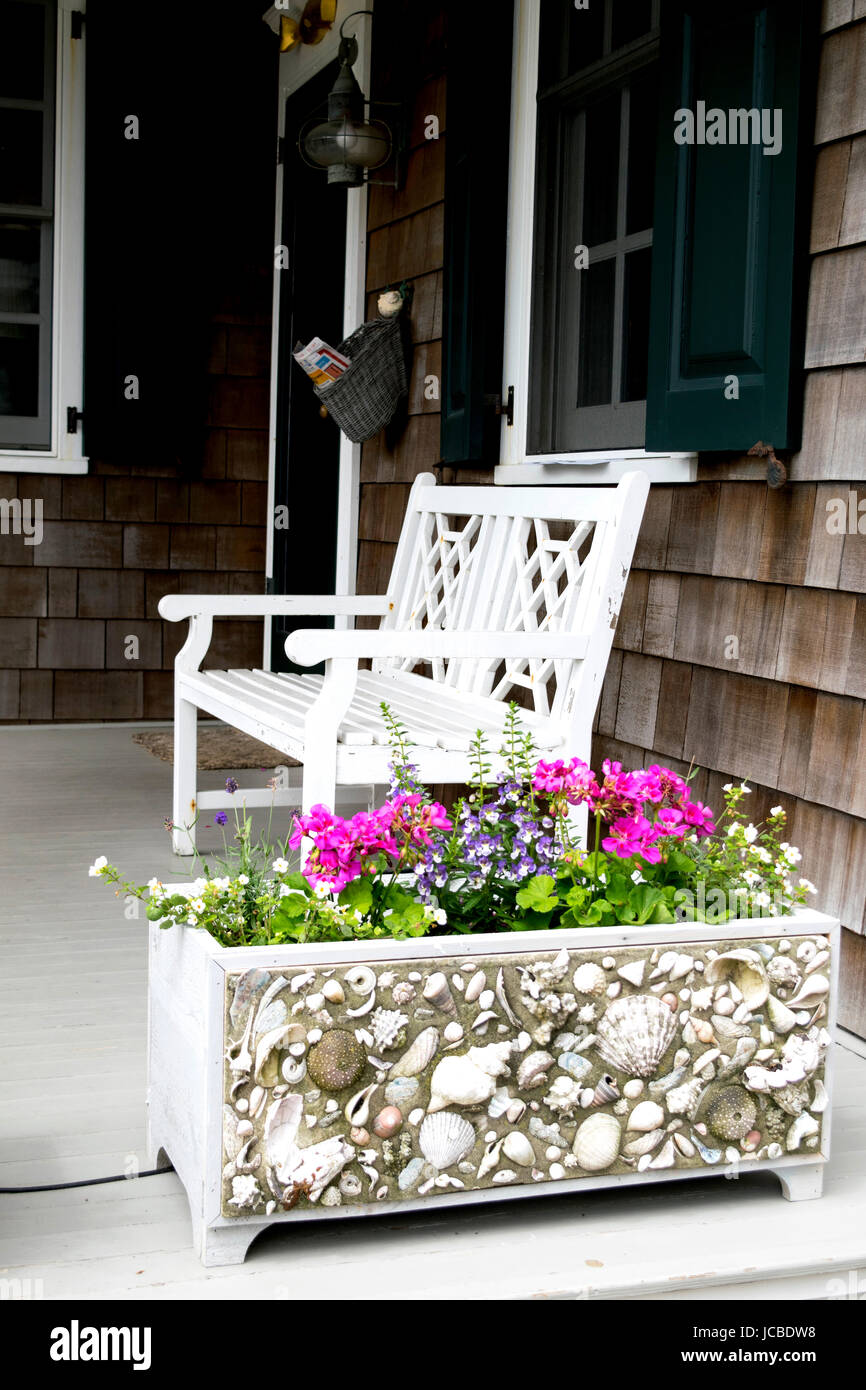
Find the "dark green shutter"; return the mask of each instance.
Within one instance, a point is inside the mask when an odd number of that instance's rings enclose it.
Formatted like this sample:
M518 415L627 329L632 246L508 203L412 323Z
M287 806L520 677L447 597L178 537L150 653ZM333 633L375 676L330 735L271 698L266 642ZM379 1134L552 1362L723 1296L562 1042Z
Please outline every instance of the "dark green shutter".
M512 0L498 0L494 20L488 7L451 2L447 8L447 100L441 453L443 463L498 463L500 424L495 402L503 393L502 372L512 27Z
M818 47L817 15L809 0L783 0L763 4L748 0L711 5L704 0L667 0L663 8L661 98L654 237L646 448L650 450L746 450L759 440L790 448L799 444L803 350L805 239L807 234L812 105L811 55ZM763 155L761 144L678 145L674 139L674 113L683 107L694 111L700 99L709 108L782 109L782 147L777 155ZM725 377L738 377L739 399L725 398Z

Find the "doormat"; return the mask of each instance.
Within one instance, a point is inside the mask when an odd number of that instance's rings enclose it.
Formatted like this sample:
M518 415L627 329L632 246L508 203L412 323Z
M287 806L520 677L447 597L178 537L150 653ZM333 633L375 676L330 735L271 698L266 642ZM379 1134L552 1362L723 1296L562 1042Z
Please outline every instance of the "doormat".
M199 726L197 742L197 766L199 770L215 770L257 768L269 769L279 766L301 766L298 761L239 731L228 728L209 728ZM134 733L131 740L162 761L168 763L173 763L173 730L150 730Z

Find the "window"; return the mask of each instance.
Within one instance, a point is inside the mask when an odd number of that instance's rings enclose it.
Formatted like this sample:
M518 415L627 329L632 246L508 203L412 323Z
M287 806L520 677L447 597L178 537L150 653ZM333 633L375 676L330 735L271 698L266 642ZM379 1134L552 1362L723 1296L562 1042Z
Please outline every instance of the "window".
M816 16L811 0L731 0L723 7L696 0L598 0L579 10L571 0L516 0L507 239L504 386L513 386L513 424L502 428L498 482L611 482L638 461L654 481L689 481L696 477L698 451L746 451L760 439L794 450L800 432L808 206L811 191L810 126L814 112ZM684 109L696 121L712 110L730 135L680 139ZM779 141L764 139L765 119L779 122Z
M83 207L83 43L73 37L72 0L0 0L0 393L0 468L12 471L85 471L76 417L74 430L67 427L66 409L81 410L82 306L83 284L81 250Z
M532 455L583 449L644 447L658 73L658 0L640 0L625 6L608 1L580 11L557 0L542 0L539 60L535 259L532 292L532 376L528 446Z

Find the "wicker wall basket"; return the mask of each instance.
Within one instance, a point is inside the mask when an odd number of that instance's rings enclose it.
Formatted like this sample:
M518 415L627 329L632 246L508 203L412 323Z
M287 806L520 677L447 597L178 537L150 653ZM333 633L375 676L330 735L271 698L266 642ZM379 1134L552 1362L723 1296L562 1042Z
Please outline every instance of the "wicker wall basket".
M401 399L408 393L407 363L400 315L393 318L381 318L364 323L340 344L337 350L351 360L348 369L335 381L313 388L343 433L353 442L360 443L373 437L392 420Z

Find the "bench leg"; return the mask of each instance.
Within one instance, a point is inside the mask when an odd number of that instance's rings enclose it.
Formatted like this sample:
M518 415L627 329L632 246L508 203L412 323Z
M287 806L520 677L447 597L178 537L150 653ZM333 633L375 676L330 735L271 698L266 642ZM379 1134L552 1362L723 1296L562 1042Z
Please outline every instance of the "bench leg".
M196 815L197 737L197 706L176 695L174 721L172 843L174 852L179 855L192 855L195 848L195 832L193 824Z

